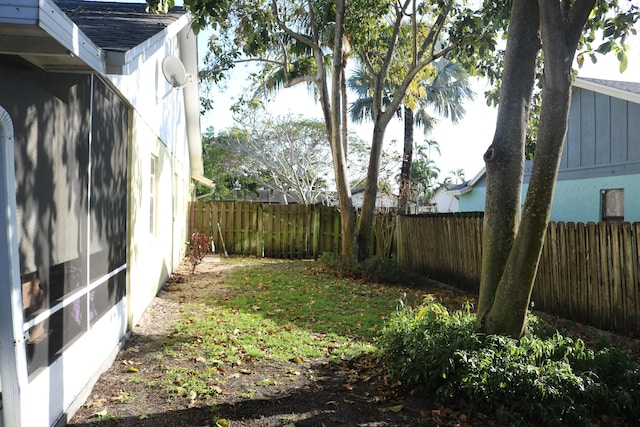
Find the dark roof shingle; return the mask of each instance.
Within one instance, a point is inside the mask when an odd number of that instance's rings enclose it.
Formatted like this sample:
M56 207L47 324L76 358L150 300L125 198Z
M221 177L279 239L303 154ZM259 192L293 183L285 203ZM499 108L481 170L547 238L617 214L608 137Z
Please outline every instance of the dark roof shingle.
M105 50L124 52L142 43L167 27L187 12L183 7L174 7L166 14L152 14L145 11L147 3L122 3L95 1L73 0L54 0L56 4L96 45Z

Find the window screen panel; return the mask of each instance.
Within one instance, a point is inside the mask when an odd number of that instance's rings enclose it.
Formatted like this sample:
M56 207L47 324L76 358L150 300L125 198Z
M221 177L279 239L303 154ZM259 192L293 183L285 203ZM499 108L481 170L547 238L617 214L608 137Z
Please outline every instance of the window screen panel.
M87 182L90 96L90 76L65 74L61 75L46 73L12 57L3 56L0 62L0 78L4 84L0 95L0 103L6 105L14 123L14 150L16 174L16 196L20 267L23 285L23 305L27 319L86 285L85 275L77 274L77 269L86 264L87 226Z
M91 291L89 299L90 303L90 321L92 325L104 315L124 297L126 293L126 275L125 271L121 271Z
M46 367L59 358L65 348L75 341L87 328L88 323L86 317L87 298L85 294L62 309L54 313L44 321L30 328L26 344L28 374L31 376L39 370Z
M126 263L127 182L128 108L100 79L94 78L95 89L92 128L91 158L92 162L91 191L90 280L96 280Z

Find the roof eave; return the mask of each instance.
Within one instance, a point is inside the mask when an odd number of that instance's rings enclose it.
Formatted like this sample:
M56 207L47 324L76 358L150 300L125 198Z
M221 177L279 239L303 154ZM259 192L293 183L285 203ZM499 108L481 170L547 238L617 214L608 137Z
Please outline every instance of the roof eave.
M162 30L138 45L126 51L118 51L112 50L107 52L106 70L108 74L123 75L127 75L133 73L138 67L142 63L159 49L163 47L165 40L176 36L187 27L189 26L191 19L189 14L186 13Z
M473 188L477 183L486 173L486 167L483 167L471 180L467 182L465 186L461 188L454 188L449 190L445 190L444 193L450 194L454 196L459 196L471 192Z
M444 194L449 194L453 196L459 196L470 192L474 189L473 188L472 186L467 186L461 189L450 190L446 190L442 193Z
M86 71L90 71L94 70L104 75L106 68L105 53L87 37L67 15L59 9L55 3L51 0L41 0L39 14L38 26L56 40L68 50L69 55L77 57L89 67ZM64 65L55 71L63 71ZM72 67L70 68L75 71L78 67Z
M617 98L636 103L640 103L640 94L635 93L612 87L595 82L582 79L578 77L574 81L574 86Z
M38 67L48 71L96 72L105 73L105 53L87 37L58 7L52 0L23 0L18 4L12 0L0 0L0 6L5 6L0 21L1 38L0 47L1 53L21 56Z

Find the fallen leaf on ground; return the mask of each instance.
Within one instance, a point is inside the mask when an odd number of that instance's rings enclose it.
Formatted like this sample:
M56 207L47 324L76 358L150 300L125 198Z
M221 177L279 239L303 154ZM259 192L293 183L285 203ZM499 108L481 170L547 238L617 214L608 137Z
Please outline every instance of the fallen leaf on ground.
M96 412L93 414L97 417L103 417L107 415L107 409L103 409L103 410Z
M379 411L383 413L388 412L394 412L396 413L401 411L404 407L403 403L399 405L392 406L390 407L378 408Z

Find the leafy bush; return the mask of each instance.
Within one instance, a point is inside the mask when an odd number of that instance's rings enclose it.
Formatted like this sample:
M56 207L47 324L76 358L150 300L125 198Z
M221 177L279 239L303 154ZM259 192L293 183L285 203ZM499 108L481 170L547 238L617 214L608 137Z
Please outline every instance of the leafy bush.
M406 280L406 273L401 268L397 262L393 259L375 256L367 259L360 264L362 277L365 281L380 283L404 283Z
M346 259L335 254L331 253L323 253L319 260L324 267L340 277L344 277L371 282L388 284L405 283L407 280L407 275L394 259L385 259L377 256L371 257L360 263L354 260Z
M441 305L430 302L418 308L401 308L390 320L377 339L380 359L388 368L391 377L429 394L434 394L444 403L458 403L462 401L471 409L494 412L501 423L516 424L529 420L546 425L591 425L594 418L603 414L616 423L637 424L640 419L640 363L624 350L606 347L596 350L587 348L582 340L570 338L557 332L542 338L534 330L532 336L517 340L501 336L480 334L475 324L475 317L468 308L451 314Z
M202 263L206 254L211 252L211 246L212 238L206 234L198 232L193 232L190 238L188 253L188 257L189 261L192 266L192 274L194 273L197 266Z
M357 273L358 267L356 261L347 259L333 253L327 252L323 252L319 259L320 264L326 269L341 277L354 277Z

